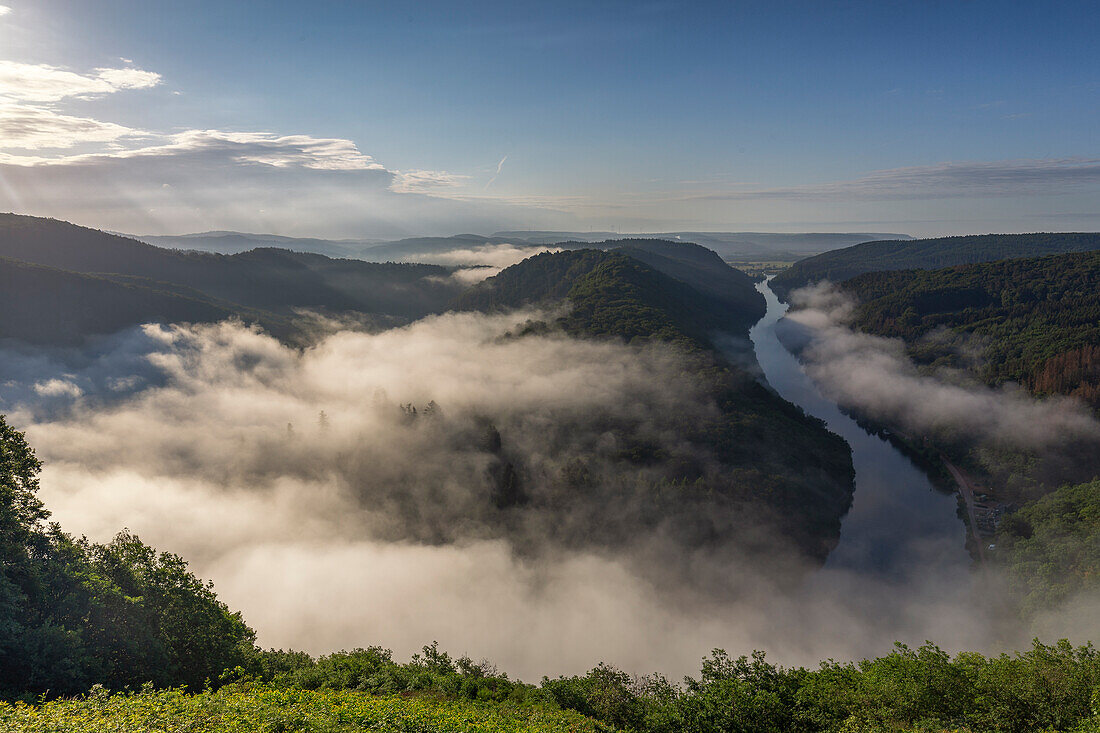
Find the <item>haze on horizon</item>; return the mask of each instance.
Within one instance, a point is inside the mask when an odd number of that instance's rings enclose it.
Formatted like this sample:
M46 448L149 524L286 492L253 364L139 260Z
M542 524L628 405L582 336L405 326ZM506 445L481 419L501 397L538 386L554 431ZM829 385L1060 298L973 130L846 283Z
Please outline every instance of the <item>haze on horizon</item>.
M1100 221L1100 156L1095 133L1100 75L1086 4L886 4L863 1L825 7L807 2L545 4L481 3L470 9L432 2L400 7L381 3L150 4L127 0L5 0L0 7L0 210L60 218L108 230L153 234L232 230L303 236L374 238L522 229L642 231L893 231L922 236L997 231L1096 230Z

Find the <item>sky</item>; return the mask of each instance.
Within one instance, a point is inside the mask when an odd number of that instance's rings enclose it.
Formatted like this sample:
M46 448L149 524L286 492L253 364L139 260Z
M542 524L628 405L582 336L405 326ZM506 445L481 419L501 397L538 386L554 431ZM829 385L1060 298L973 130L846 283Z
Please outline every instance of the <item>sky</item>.
M303 236L366 238L522 229L645 231L868 231L931 235L1011 231L1100 230L1100 57L1093 42L1100 11L1087 2L681 2L530 3L220 2L155 3L133 0L0 0L0 210L52 216L115 231L166 234L225 229Z

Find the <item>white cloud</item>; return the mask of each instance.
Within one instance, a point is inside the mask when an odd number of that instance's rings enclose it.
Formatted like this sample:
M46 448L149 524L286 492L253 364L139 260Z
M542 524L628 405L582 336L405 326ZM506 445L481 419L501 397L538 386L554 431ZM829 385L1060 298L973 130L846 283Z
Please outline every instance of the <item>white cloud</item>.
M157 86L161 80L161 74L132 68L101 68L97 70L99 79L107 83L113 87L112 91L128 89L143 89Z
M160 74L135 68L97 68L85 74L55 66L0 60L0 209L72 219L88 225L120 230L163 232L203 229L238 229L347 236L352 233L391 238L426 233L451 233L455 227L478 232L523 223L549 227L548 214L490 202L457 202L459 189L468 176L432 170L390 171L348 139L279 134L274 132L191 129L180 132L138 130L112 122L70 113L58 105L128 90L147 89L161 84Z
M134 69L116 69L104 68L96 69L94 75L84 75L49 65L27 64L8 60L0 61L0 95L11 99L32 102L53 102L72 97L84 98L117 92L121 90L150 88L160 83L161 76L157 73Z
M497 178L499 176L508 157L506 153L501 159L498 163L495 174L489 179L484 188L488 189L491 185Z
M64 115L44 107L22 104L0 104L0 148L40 149L45 148L68 148L84 142L111 142L126 137L142 135L142 132L123 126L90 118Z
M211 156L243 164L256 164L280 168L301 168L330 171L385 171L384 167L359 150L353 141L342 139L315 138L307 135L280 136L263 132L229 132L214 130L189 130L166 137L168 142L144 147L48 158L25 156L8 156L2 161L14 165L51 165L55 166L84 165L116 159L145 158L166 158L194 156ZM139 133L119 126L87 120L96 125L105 125L124 132L114 136ZM62 118L82 121L81 118ZM37 147L60 147L41 145Z
M132 157L185 155L191 153L222 153L230 159L239 163L252 163L281 168L302 168L331 171L384 170L383 166L359 150L354 142L346 139L316 138L306 135L281 136L264 132L227 132L215 130L190 130L172 136L169 144L112 153L109 157Z
M427 193L456 188L470 178L466 175L449 173L444 171L418 170L410 170L406 171L394 171L394 180L390 190L405 193Z
M0 17L7 15L11 12L10 6L0 5Z
M47 397L68 397L75 398L80 396L84 393L81 388L72 382L65 379L53 378L45 381L35 383L33 388L35 393L40 396Z

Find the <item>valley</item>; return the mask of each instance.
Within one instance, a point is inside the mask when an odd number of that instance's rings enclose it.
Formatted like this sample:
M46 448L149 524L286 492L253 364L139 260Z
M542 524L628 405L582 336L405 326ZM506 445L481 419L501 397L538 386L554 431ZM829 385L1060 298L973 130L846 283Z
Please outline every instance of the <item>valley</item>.
M1100 108L1095 3L915 2L449 2L0 0L0 733L1100 733Z
M568 674L582 662L547 643L560 617L592 626L595 654L634 668L655 664L637 638L652 636L655 617L672 633L659 654L685 671L704 638L748 639L789 660L814 659L837 653L867 659L892 640L937 638L957 647L991 647L1017 637L1091 587L1094 493L1083 452L1067 463L1068 446L1089 444L1091 419L1078 412L1055 413L1042 397L1051 384L1072 400L1091 394L1089 363L1066 356L1092 349L1093 253L1081 252L931 270L868 272L840 284L791 292L787 306L772 291L774 262L749 276L697 243L645 238L556 243L470 282L455 278L456 265L376 264L262 248L228 255L176 252L58 222L9 216L4 251L0 404L45 458L43 497L62 525L93 537L27 534L55 569L47 587L68 605L51 608L34 585L20 586L27 644L43 622L69 629L84 651L58 651L81 662L68 672L36 665L15 674L75 693L100 668L118 685L168 660L195 678L229 662L253 665L266 683L299 687L336 658L300 656L255 656L253 621L262 641L319 654L364 637L344 626L300 632L321 604L357 607L349 616L405 650L431 632L452 646L475 642L524 677L549 668ZM129 572L187 572L157 557L144 540L183 552L201 577L212 576L230 607L207 595L205 613L229 635L199 656L175 656L186 635L163 639L149 656L101 667L119 643L61 608L106 608L114 601L69 579L86 572L133 598L128 611L157 625L170 608L150 605ZM958 400L1036 414L1031 423L1075 426L1048 447L1015 445L996 430L1011 414L989 413L990 430L972 436L953 422L912 423L921 410L883 411L874 380L893 369L893 398L955 388ZM475 687L613 720L564 690L611 682L595 672L529 688L483 676ZM365 595L394 606L441 594L455 619L387 617ZM598 599L610 583L623 595L594 623L568 601L575 595ZM461 256L514 256L514 243L486 241ZM470 633L466 616L495 617L505 636ZM474 667L463 661L430 685L466 684ZM426 662L373 661L402 681ZM325 569L336 552L357 569L352 584ZM776 613L804 631L775 635L769 621ZM422 590L400 581L409 566L430 581ZM967 338L998 347L981 353L959 347ZM190 507L182 521L161 514L161 506ZM1019 378L1033 394L995 391ZM619 616L633 619L627 633L611 634ZM943 382L947 374L969 373L972 384ZM441 592L439 583L454 573L464 582ZM250 577L286 578L258 589Z

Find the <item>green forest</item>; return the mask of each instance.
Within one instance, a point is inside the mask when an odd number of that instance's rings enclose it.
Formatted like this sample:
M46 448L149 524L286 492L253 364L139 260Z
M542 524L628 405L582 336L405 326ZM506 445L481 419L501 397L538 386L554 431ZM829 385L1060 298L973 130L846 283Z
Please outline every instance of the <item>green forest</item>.
M1010 514L1006 519L997 538L998 556L1010 572L1013 580L1021 595L1021 606L1024 614L1032 614L1054 606L1078 592L1092 592L1100 588L1100 479L1081 484L1064 486Z
M1100 409L1100 273L1100 252L1085 252L975 264L936 270L911 270L862 274L843 283L844 289L854 294L860 302L852 325L869 333L903 339L917 364L968 368L987 385L996 386L1011 380L1027 387L1036 395L1062 394L1080 398ZM981 351L977 359L967 355L975 343Z

